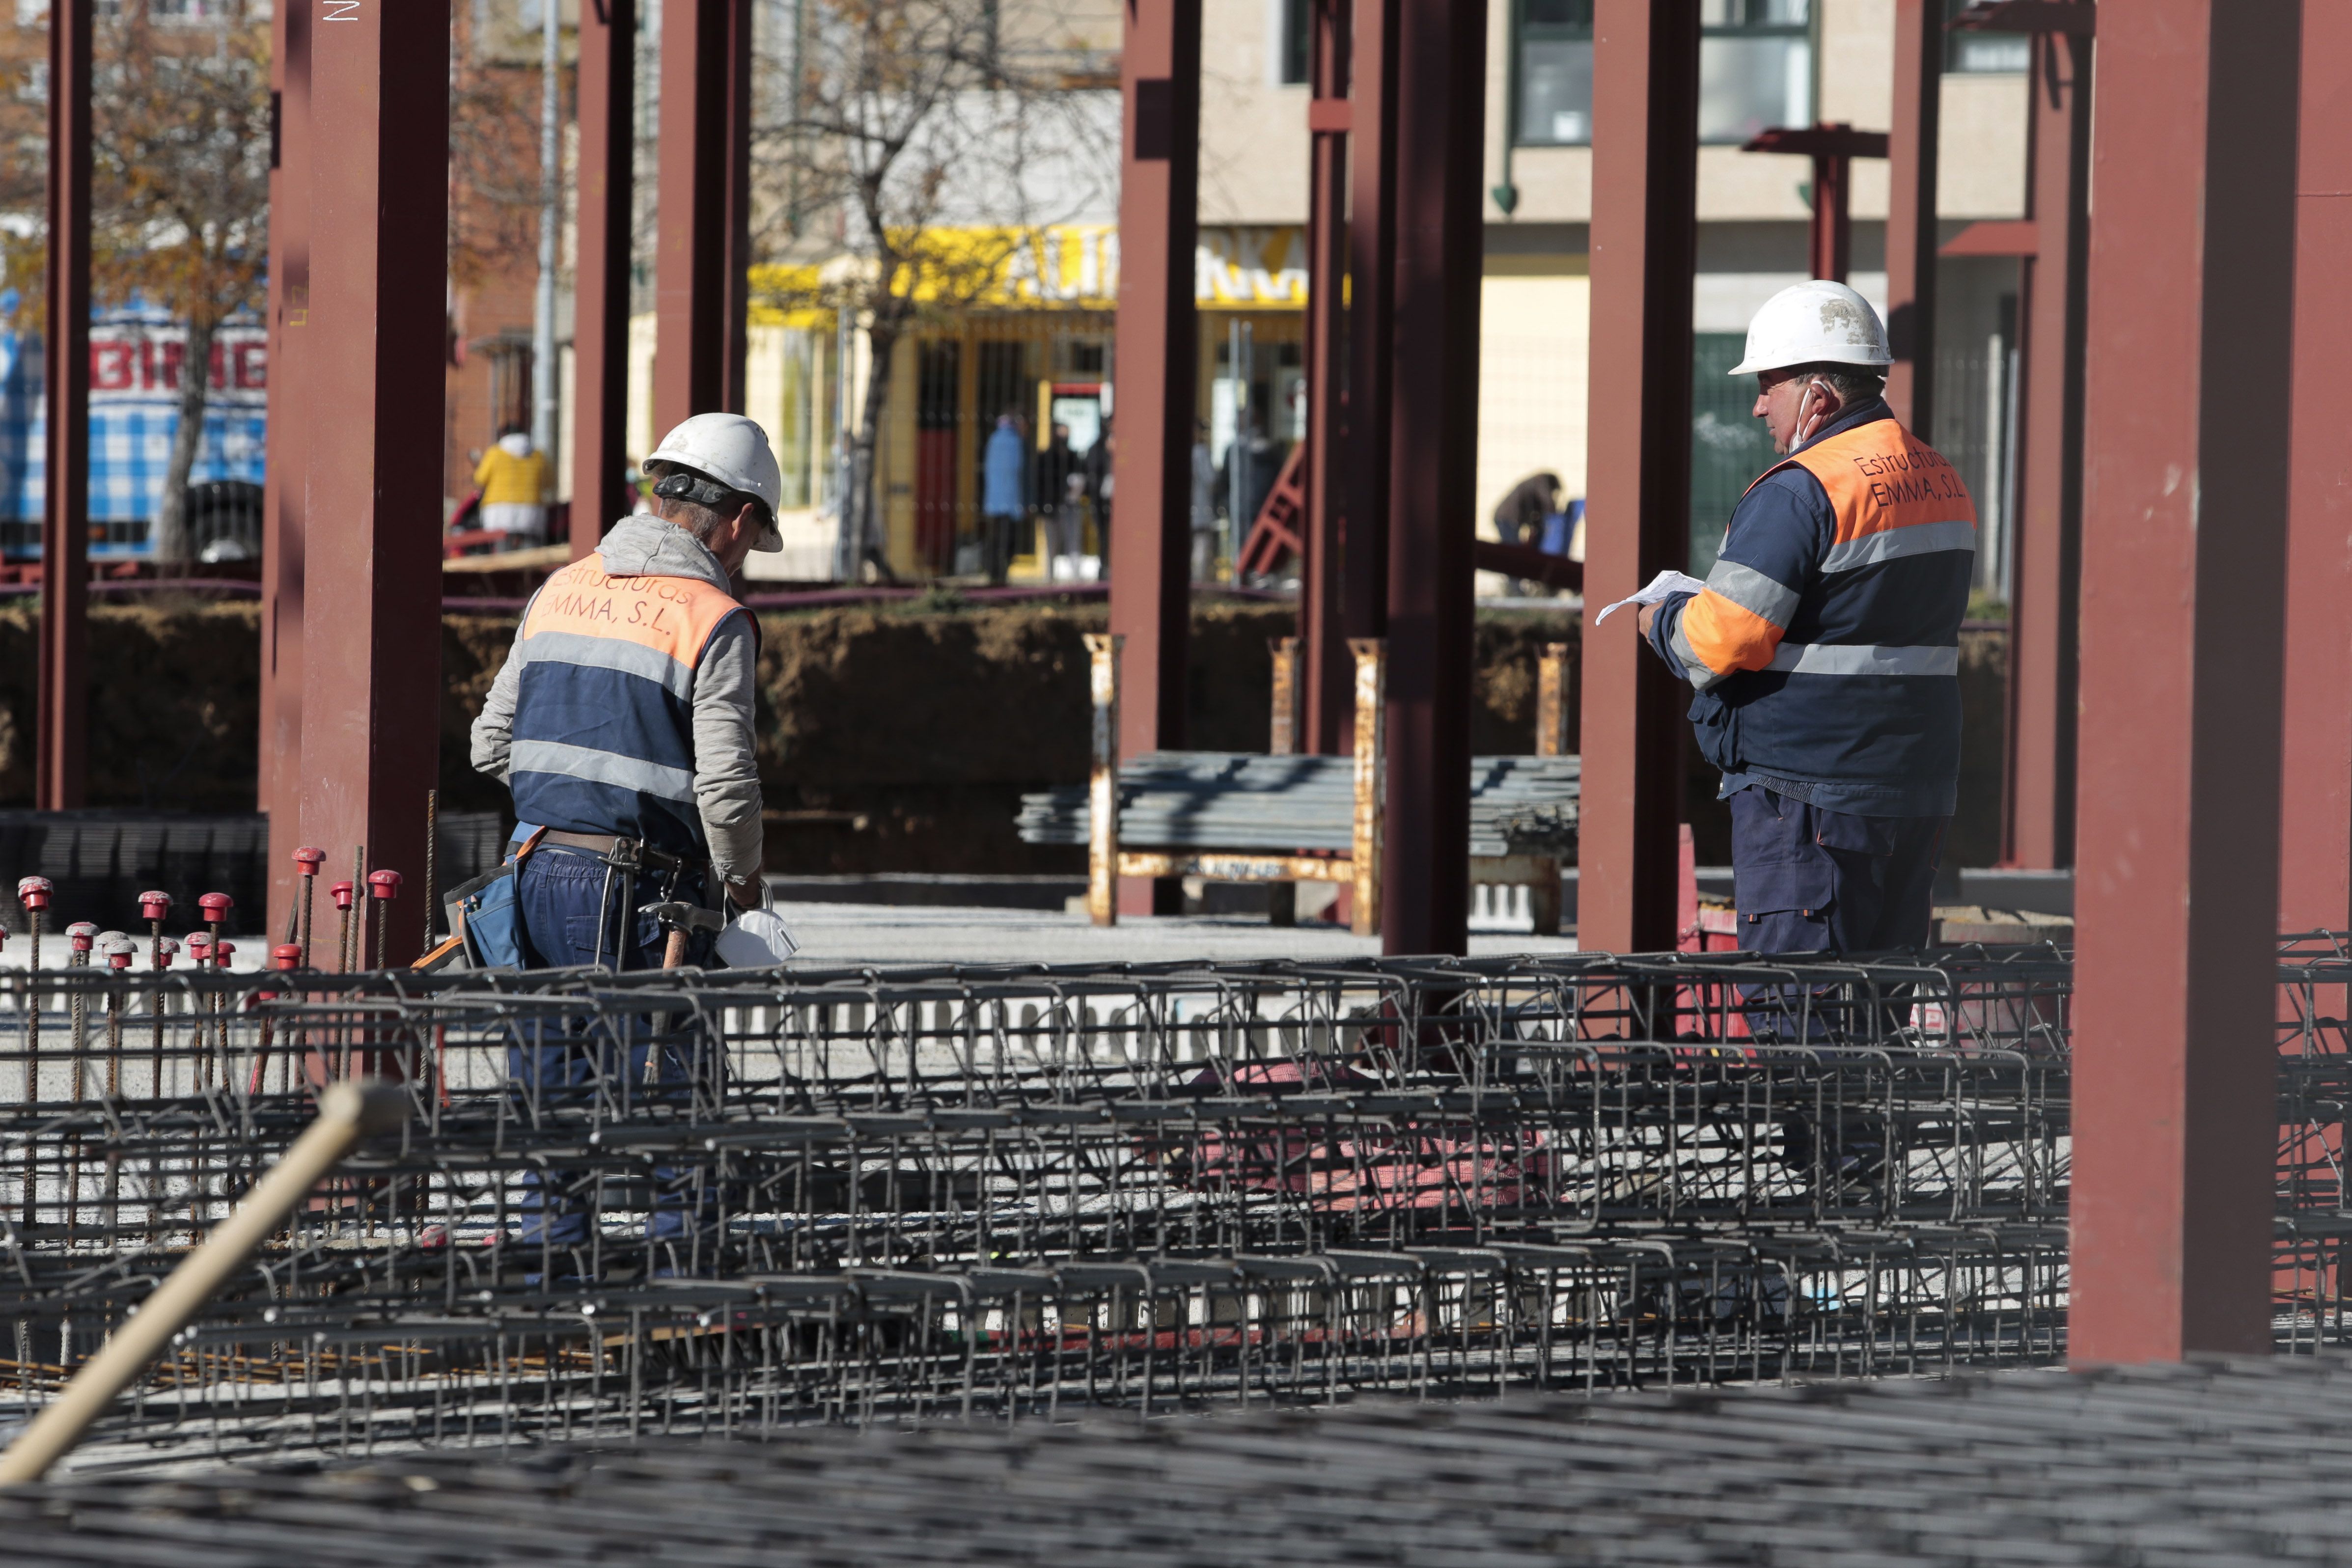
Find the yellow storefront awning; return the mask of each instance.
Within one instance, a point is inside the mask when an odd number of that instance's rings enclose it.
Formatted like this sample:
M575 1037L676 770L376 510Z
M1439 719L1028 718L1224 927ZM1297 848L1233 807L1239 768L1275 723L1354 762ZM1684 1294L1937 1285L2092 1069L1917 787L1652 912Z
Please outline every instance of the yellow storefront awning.
M895 290L926 307L1003 310L1110 310L1117 306L1119 248L1117 228L1107 225L1066 225L1028 228L946 227L926 230L900 244L903 271ZM1304 308L1308 290L1303 231L1297 225L1217 225L1202 227L1196 249L1195 299L1201 308L1293 310ZM875 263L845 256L823 264L764 265L751 269L751 319L756 324L815 328L829 324L834 311L858 299Z

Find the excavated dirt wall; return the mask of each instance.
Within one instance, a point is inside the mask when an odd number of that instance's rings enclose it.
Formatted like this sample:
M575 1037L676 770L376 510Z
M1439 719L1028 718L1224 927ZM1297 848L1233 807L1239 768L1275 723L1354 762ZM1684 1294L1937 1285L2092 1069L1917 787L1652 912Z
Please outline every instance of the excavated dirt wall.
M1013 608L845 609L763 616L759 725L771 815L771 867L781 871L1066 872L1078 864L1078 851L1022 846L1011 830L1020 792L1086 776L1088 703L1082 633L1105 627L1103 607L1045 604ZM90 803L157 810L236 810L252 809L259 647L257 607L190 601L91 610ZM1190 744L1205 749L1263 749L1269 724L1270 640L1292 631L1288 606L1210 602L1195 610L1188 697ZM1528 611L1480 615L1472 744L1482 755L1532 749L1538 650L1545 641L1578 639L1573 614ZM513 637L514 617L451 615L444 622L441 783L445 810L502 810L505 791L467 767L466 732ZM1967 759L1954 845L1966 863L1984 864L1997 850L2003 636L1973 632L1962 639ZM0 611L0 805L30 805L37 612L28 599ZM1728 859L1727 825L1704 768L1692 768L1688 795L1703 862Z

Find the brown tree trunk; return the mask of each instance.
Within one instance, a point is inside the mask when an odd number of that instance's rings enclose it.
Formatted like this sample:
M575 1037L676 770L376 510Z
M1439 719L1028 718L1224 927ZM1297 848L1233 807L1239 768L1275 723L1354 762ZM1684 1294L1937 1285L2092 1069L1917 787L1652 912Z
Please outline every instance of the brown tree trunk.
M895 315L886 318L878 312L867 329L869 371L862 402L859 427L853 439L849 493L845 497L852 545L847 564L853 576L869 560L884 580L893 580L876 503L877 455L881 421L887 416L895 349L902 332L902 323Z
M160 566L184 564L195 554L186 504L188 478L200 448L208 398L211 361L217 325L207 314L193 315L187 324L186 353L182 363L178 423L156 510L154 528L155 559Z

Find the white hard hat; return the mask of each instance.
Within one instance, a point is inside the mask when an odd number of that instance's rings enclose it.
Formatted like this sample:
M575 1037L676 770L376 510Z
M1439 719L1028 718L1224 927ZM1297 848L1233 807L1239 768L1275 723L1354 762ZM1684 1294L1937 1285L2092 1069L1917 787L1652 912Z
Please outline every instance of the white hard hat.
M668 433L645 463L663 462L694 471L728 488L757 497L770 513L762 534L753 549L772 552L782 549L782 538L774 519L782 492L781 469L761 426L742 415L709 412L689 417Z
M1741 375L1815 363L1837 363L1881 370L1893 361L1884 327L1870 303L1851 287L1833 281L1816 279L1795 284L1772 296L1756 313L1748 330L1745 356L1728 373Z

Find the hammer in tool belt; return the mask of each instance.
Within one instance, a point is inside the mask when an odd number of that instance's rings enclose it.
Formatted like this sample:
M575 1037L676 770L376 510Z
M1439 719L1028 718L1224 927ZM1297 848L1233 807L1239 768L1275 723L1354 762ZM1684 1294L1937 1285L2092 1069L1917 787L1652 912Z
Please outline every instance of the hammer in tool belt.
M640 907L639 913L652 915L667 933L663 965L664 969L677 968L684 965L689 936L696 931L717 933L724 929L725 921L719 913L681 901L673 900L655 903Z

